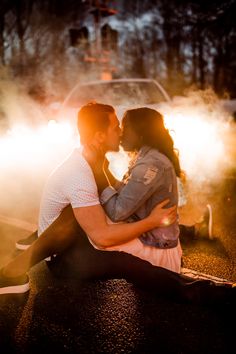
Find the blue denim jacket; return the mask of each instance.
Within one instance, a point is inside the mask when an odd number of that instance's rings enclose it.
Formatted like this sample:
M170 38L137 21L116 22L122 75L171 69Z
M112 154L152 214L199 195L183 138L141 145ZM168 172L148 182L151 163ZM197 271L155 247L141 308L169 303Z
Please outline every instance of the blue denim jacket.
M178 205L178 201L177 180L174 168L170 160L156 149L145 146L140 149L136 158L131 165L127 173L120 184L119 188L107 187L102 193L100 197L101 204L112 221L117 222L126 220L131 222L144 218L149 215L153 207L165 199L170 200L166 208L174 205ZM179 234L179 227L177 222L169 226L156 228L140 236L140 240L145 244L160 248L172 248L177 246Z

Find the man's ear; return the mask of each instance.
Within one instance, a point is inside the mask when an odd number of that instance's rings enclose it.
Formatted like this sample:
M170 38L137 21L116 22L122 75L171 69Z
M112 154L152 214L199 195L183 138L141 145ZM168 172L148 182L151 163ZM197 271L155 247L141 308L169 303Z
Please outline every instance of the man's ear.
M105 140L106 135L105 134L105 133L101 131L97 131L94 136L95 140L100 144L103 144Z

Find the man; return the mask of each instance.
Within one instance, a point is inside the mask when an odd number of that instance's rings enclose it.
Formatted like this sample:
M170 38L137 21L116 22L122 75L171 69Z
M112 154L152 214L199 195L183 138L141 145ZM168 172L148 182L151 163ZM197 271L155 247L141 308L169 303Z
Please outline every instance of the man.
M160 294L182 300L207 303L230 300L233 294L232 287L220 287L209 281L191 281L180 275L159 267L155 267L150 263L141 259L148 259L146 246L140 243L139 257L134 257L124 252L100 251L95 248L105 249L119 245L121 251L124 244L135 239L143 233L152 228L172 223L176 220L176 212L175 207L164 209L167 200L157 206L147 218L140 221L128 224L109 224L99 201L97 188L92 171L88 163L91 159L91 147L100 150L102 154L111 149L118 149L120 129L113 107L96 103L83 106L78 115L78 126L83 147L80 151L76 150L54 172L49 179L44 192L40 209L39 228L40 237L25 251L1 270L0 281L0 294L9 293L24 292L29 289L29 281L26 272L36 263L53 254L62 254L63 265L69 265L69 269L74 269L79 277L85 279L124 278L146 289L150 289ZM60 257L56 256L56 264L58 259L60 265Z

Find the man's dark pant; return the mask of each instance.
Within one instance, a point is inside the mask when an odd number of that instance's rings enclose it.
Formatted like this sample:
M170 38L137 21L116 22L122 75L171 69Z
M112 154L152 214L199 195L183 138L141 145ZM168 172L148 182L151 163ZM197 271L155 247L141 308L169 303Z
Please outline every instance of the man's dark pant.
M200 303L211 304L220 301L229 293L223 288L217 287L211 282L207 280L194 280L160 267L154 266L148 262L136 257L123 252L113 251L103 251L95 249L91 244L81 228L79 229L77 242L61 254L55 257L52 261L48 263L49 268L55 276L74 278L84 280L91 280L124 279L145 290L154 292L158 295L167 297L177 301L188 301L196 303Z

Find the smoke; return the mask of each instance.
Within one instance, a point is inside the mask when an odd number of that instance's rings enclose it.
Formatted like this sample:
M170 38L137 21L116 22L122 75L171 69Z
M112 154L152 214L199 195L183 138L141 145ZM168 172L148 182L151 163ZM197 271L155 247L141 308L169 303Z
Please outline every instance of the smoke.
M235 132L235 125L233 121L233 117L224 109L222 103L211 90L190 92L187 97L176 97L171 104L163 105L162 110L164 114L166 125L170 131L175 142L175 146L178 150L182 167L189 178L197 183L203 183L209 180L216 180L220 178L234 167L235 157L235 148L232 143Z
M63 122L59 124L55 120L51 120L45 107L34 101L27 93L21 85L6 79L0 81L0 110L1 114L0 147L0 214L23 219L30 222L37 222L40 198L44 184L48 175L61 161L70 152L76 141L76 137L69 123Z
M38 91L34 90L34 100L32 96L31 84L20 84L3 76L0 82L0 184L0 214L9 215L20 218L30 222L37 222L40 199L44 184L49 174L69 153L77 143L77 133L74 125L75 121L71 119L71 114L75 115L75 110L65 110L62 114L52 113L45 93L44 100ZM186 180L183 186L184 198L188 204L191 200L197 207L206 204L210 200L217 202L217 185L221 184L235 172L235 166L236 148L234 142L236 130L231 114L224 107L212 90L190 92L184 97L176 97L170 102L149 106L158 110L164 114L166 125L172 135L179 154L181 165L186 175ZM123 151L118 154L109 154L110 165L119 180L127 169L129 159ZM126 110L130 107L129 99L124 91L122 101L127 101ZM121 113L124 107L115 106L117 112ZM104 93L109 104L113 104L112 100ZM142 103L142 97L139 98L140 106L146 106Z
M217 208L227 200L233 200L228 196L224 195L226 190L225 185L234 183L235 175L236 147L234 143L235 140L236 128L232 113L224 108L224 101L219 100L213 91L209 89L204 91L191 91L187 93L186 97L174 97L172 104L163 104L160 110L164 115L166 125L170 132L174 140L175 146L178 151L182 169L184 170L186 179L183 184L183 200L186 205L188 210L188 214L192 214L191 222L196 221L201 214L205 205L210 202L213 206L213 208ZM228 207L226 203L223 207Z

